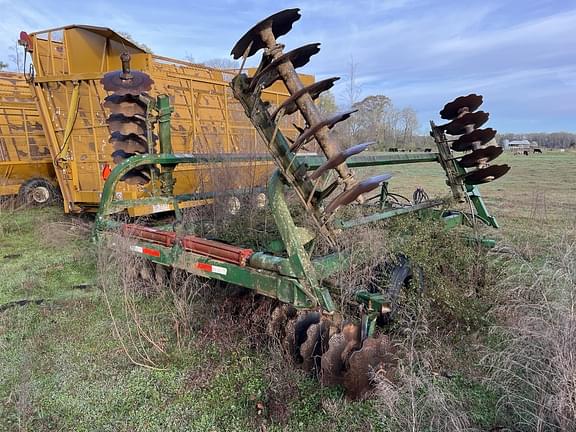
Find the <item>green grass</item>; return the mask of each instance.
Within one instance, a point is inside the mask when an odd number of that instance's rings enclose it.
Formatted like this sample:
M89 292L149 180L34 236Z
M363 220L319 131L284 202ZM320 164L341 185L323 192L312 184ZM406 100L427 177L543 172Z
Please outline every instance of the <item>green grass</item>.
M167 355L155 357L160 370L142 368L131 363L115 337L111 319L101 291L97 288L94 246L85 235L63 235L53 228L76 219L62 215L58 207L10 212L0 210L0 304L22 299L44 299L44 304L13 307L0 313L0 430L62 431L148 431L163 430L220 431L284 431L333 430L337 431L388 430L375 401L352 403L344 401L341 390L319 388L316 382L298 371L286 372L265 348L255 349L241 343L223 347L192 334L184 347L177 347L172 329L169 303L163 299L139 299L138 306L144 320L164 342ZM513 170L502 180L480 187L488 205L502 225L502 230L494 234L505 244L511 244L535 264L576 220L576 154L547 153L529 157L505 155L497 161L511 164ZM456 374L445 386L459 400L476 426L488 429L502 421L496 410L498 395L483 384L476 362L479 356L469 335L461 335L452 342L460 360L452 365ZM442 172L437 164L422 164L381 170L395 173L390 186L408 195L419 184L432 195L447 193ZM122 302L117 293L109 298L121 326L131 325L122 318ZM276 388L275 376L281 376L287 387ZM84 283L91 284L87 290L74 287ZM265 407L262 413L257 412L259 402Z
M171 329L168 305L163 299L139 299L138 306L143 321L151 325L160 324L159 335L165 339L166 356L159 357L158 370L147 369L131 363L114 337L112 322L102 292L95 286L96 276L94 245L85 237L66 237L55 247L52 240L42 239L52 224L70 221L57 207L1 214L2 256L11 255L15 258L0 259L1 288L0 304L22 299L45 299L43 304L12 307L0 313L0 430L63 431L185 431L255 431L264 425L271 431L329 428L333 430L351 430L365 426L364 412L375 418L376 412L372 402L342 404L342 392L318 388L316 381L295 370L291 377L295 387L290 395L276 395L284 415L269 412L270 378L265 372L272 367L265 351L255 351L240 344L226 348L197 340L193 334L188 345L182 349L176 346ZM121 326L130 325L123 318L120 294L109 293L114 315ZM344 415L335 418L322 404L329 403L342 407ZM81 283L89 283L92 287L80 290L72 287ZM261 401L267 408L259 415L257 405Z

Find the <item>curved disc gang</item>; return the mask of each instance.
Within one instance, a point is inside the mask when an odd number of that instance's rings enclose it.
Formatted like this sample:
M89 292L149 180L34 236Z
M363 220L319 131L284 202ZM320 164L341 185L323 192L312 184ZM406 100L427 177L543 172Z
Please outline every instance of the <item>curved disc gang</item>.
M296 152L300 149L301 146L314 137L315 134L321 129L325 127L329 129L333 127L338 123L347 119L358 110L351 110L336 115L330 118L321 121L311 126L306 129L300 134L291 148L291 151Z
M368 142L353 146L339 153L333 157L328 160L311 174L307 177L311 180L316 180L322 175L330 169L332 169L344 162L350 157L354 155L358 154L364 151L371 145L376 142Z
M111 114L121 114L127 117L131 117L136 115L145 116L146 112L146 105L142 103L139 99L131 95L123 95L113 94L106 97L103 106L109 110L110 110Z
M118 132L115 132L111 134L109 141L113 146L115 150L122 150L128 153L146 153L148 150L148 145L145 137L133 134L125 136Z
M281 12L260 22L247 33L233 49L233 57L238 58L245 53L249 54L255 52L259 47L267 49L260 67L261 70L267 69L273 64L283 82L291 95L301 90L305 87L296 71L293 63L283 52L283 45L278 43L276 38L290 30L293 22L300 18L298 8ZM314 126L322 121L322 116L318 108L315 104L310 94L305 92L294 101L308 125ZM320 148L327 158L334 156L340 151L337 144L328 134L327 128L320 127L315 135ZM347 187L351 187L356 183L354 174L345 164L341 164L336 169L340 178L344 181ZM318 50L318 45L314 44L308 46L307 50L311 50L307 56Z
M322 385L329 386L342 384L344 372L344 362L342 359L342 355L347 344L346 340L343 333L337 333L331 337L328 344L329 346L325 353L322 355L321 364L320 381Z
M108 127L111 133L117 132L124 136L133 135L144 135L146 132L146 126L145 121L139 118L135 117L127 117L121 114L112 114L107 120Z
M470 112L463 115L457 118L448 124L444 125L444 128L448 134L453 135L459 135L464 134L470 132L467 128L471 128L475 129L478 128L488 121L489 113L482 111L476 112Z
M145 92L150 91L154 82L148 75L142 72L136 71L131 72L131 78L125 79L122 71L113 71L105 74L101 81L105 90L113 92L118 95L132 95L136 96Z
M320 314L317 312L312 312L304 315L297 319L294 326L294 346L296 359L302 363L303 359L300 354L300 348L307 338L307 332L309 327L320 322Z
M320 50L320 43L313 43L295 49L275 59L252 78L250 85L250 90L254 90L257 86L263 89L267 88L280 78L280 75L277 68L281 63L291 62L294 68L298 68L307 64L313 55L317 54Z
M290 115L297 111L298 107L295 101L305 93L309 94L313 100L317 99L322 92L329 90L340 77L334 77L319 81L318 81L294 93L288 98L282 102L282 104L270 115L274 119L283 108L284 112L284 115Z
M474 111L480 107L483 102L483 96L475 94L470 94L467 96L462 96L458 97L454 100L446 104L440 112L441 118L449 120L455 119L459 115L466 109L470 112Z
M231 54L235 60L239 59L245 55L249 57L253 55L262 48L266 48L266 43L261 39L260 32L264 29L270 27L275 38L282 36L289 32L295 22L299 20L301 16L298 8L284 10L274 14L262 20L245 33L238 41L232 49Z
M487 143L495 137L497 131L491 128L484 129L477 129L471 132L461 136L455 141L452 144L452 149L456 151L465 151L474 149L474 144L479 145L483 145Z
M354 201L357 197L374 189L384 182L389 180L392 176L391 174L384 174L375 176L359 182L353 187L343 192L325 207L325 216L327 217L333 213L340 206L348 204Z
M351 353L348 360L348 366L343 381L347 396L352 399L359 399L367 393L371 388L374 375L382 370L386 376L391 376L395 367L395 361L391 344L386 336L381 336L377 338L369 338L364 341L360 350Z
M494 159L501 155L503 151L502 147L496 146L490 146L478 149L462 157L459 162L461 166L465 168L469 168L480 165L484 165Z
M464 175L464 182L469 185L474 185L488 183L497 179L503 176L510 170L510 166L503 164L505 165L492 165L488 167L475 170L468 173Z

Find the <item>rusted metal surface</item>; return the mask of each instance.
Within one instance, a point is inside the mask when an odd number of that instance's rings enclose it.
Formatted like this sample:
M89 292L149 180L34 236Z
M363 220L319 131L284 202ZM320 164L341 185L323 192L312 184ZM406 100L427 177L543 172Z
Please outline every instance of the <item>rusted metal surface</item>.
M382 183L389 180L392 176L391 174L384 174L372 177L359 182L353 187L343 192L325 207L325 215L329 216L339 207L350 203L356 200L356 198L360 195L371 191L377 187Z
M101 83L106 91L114 92L117 95L132 95L137 96L142 93L150 91L154 82L147 74L139 71L130 71L130 54L124 51L121 55L122 71L114 71L106 73L101 80Z
M280 78L280 74L278 70L278 66L287 62L291 62L293 67L296 68L302 67L308 63L313 55L317 54L320 50L320 43L313 43L297 48L278 57L269 63L265 60L267 65L257 72L252 79L251 85L251 89L259 88L263 89L267 88Z
M464 151L472 150L476 146L481 146L486 144L496 136L497 131L491 128L484 129L477 129L471 132L461 136L455 141L452 144L452 149L459 152Z
M488 121L489 114L483 111L479 111L475 112L468 112L457 118L452 121L444 126L447 133L453 135L459 135L472 132L473 130L478 128Z
M296 152L300 149L302 145L303 145L310 140L323 128L331 129L338 123L347 119L358 110L351 110L341 113L337 114L329 118L323 120L309 127L302 132L298 137L292 146L290 151ZM338 153L331 157L336 157Z
M462 157L459 162L462 167L466 168L470 168L476 166L483 166L503 153L502 147L496 146L489 146L484 148L480 148Z
M371 145L376 142L367 142L369 143L364 143L353 146L341 152L334 157L328 160L322 165L308 176L308 179L315 180L322 176L324 173L346 161L350 157L360 153L364 151Z
M341 78L339 77L334 77L316 82L294 93L281 104L271 115L272 119L276 117L281 110L284 115L290 115L297 111L298 107L295 102L299 97L306 93L310 94L313 100L316 100L320 95L322 93L332 88L335 82Z
M290 52L286 54L283 51L283 45L277 43L277 37L286 33L292 28L293 23L300 18L299 9L289 9L273 15L260 22L246 33L238 42L232 50L232 55L236 58L252 55L261 48L266 48L263 63L264 69L273 66L291 94L301 92L304 87L295 70L295 66L291 60L295 59L308 60L310 56L318 51L318 44L312 44ZM295 102L307 123L311 128L322 122L322 117L310 94L306 92L302 92L301 96L297 98ZM340 151L334 140L329 137L327 127L320 127L313 133L319 145L328 158L335 156ZM343 164L335 168L338 174L349 187L355 183L353 173Z
M464 175L464 182L469 185L475 185L487 183L495 180L501 177L507 173L511 168L507 165L492 165L485 168L478 169L470 172Z
M461 96L457 98L453 101L446 104L440 112L441 119L451 120L457 117L464 112L471 112L476 110L482 105L483 101L483 96L475 94L471 94L467 96Z
M185 250L201 254L214 259L234 264L241 266L245 266L249 258L253 253L253 249L241 248L223 243L189 235L179 238L175 232L165 231L138 225L124 224L121 228L122 234L127 237L142 240L167 247L173 246L178 240Z
M266 43L259 37L260 31L264 28L270 28L275 38L282 36L289 32L295 22L299 20L301 16L298 8L284 10L272 15L256 24L236 43L231 52L234 59L239 59L244 56L249 57L253 55L261 49L267 47Z
M144 116L146 112L146 106L137 98L131 95L120 95L116 93L106 97L103 105L106 109L110 110L111 114L122 114L128 116L133 116L137 115Z

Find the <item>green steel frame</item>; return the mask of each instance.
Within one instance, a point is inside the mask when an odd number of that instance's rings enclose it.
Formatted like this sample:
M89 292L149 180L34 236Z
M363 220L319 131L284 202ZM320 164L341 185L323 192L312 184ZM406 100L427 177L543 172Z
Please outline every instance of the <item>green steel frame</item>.
M293 186L293 181L304 172L318 168L326 160L322 157L294 155L290 151L286 140L277 128L273 128L265 114L255 107L259 100L240 100L250 112L260 117L262 126L259 130L265 138L277 141L280 152L271 154L275 160L289 158L289 175L276 171L268 183L268 200L271 212L280 235L285 258L260 251L252 254L247 265L232 264L185 250L177 243L170 247L139 240L134 240L135 250L156 264L182 269L190 273L242 286L301 308L320 308L326 313L338 313L328 285L321 282L350 263L352 257L345 252L313 258L306 247L315 236L295 223L286 199L286 191ZM213 198L216 193L202 193L173 195L172 171L179 164L216 163L235 161L271 160L269 155L226 155L172 154L170 139L170 106L167 96L159 96L151 105L158 114L159 134L161 154L150 154L133 156L115 167L105 183L95 226L95 238L106 235L120 226L110 215L135 205L172 204L178 219L182 216L178 205L184 201ZM439 162L446 172L455 197L465 190L476 210L476 216L486 224L497 227L496 221L487 211L476 187L463 188L462 183L458 183L458 176L466 172L451 158L446 139L433 127L433 132L439 151L428 153L373 154L352 157L346 162L350 168L430 162ZM351 220L334 220L331 225L337 229L346 229L412 212L425 211L443 220L448 228L468 222L461 212L446 212L434 209L445 202L433 200L403 208L383 209L368 216ZM116 200L115 190L122 177L130 170L145 165L156 167L162 186L160 190L152 189L150 197L136 200ZM359 291L356 295L357 304L362 305L364 330L365 334L372 333L377 315L389 306L389 300L384 294ZM219 272L205 272L210 267L218 268ZM386 195L387 185L383 184L382 198Z

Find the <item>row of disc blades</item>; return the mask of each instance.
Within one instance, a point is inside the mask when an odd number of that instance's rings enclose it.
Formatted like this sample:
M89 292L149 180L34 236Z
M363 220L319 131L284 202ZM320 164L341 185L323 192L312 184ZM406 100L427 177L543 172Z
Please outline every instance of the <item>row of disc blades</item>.
M356 110L336 114L329 118L323 118L314 102L322 93L330 89L339 78L333 77L304 86L295 70L307 64L312 56L320 52L320 43L314 43L305 45L288 52L283 51L284 46L276 40L290 31L293 25L301 16L298 8L282 10L266 18L255 25L236 43L231 52L234 59L247 58L264 48L264 54L256 72L250 81L249 90L256 94L281 79L291 95L270 113L272 118L278 122L282 115L289 115L299 111L306 121L306 128L300 130L300 134L292 143L290 150L295 154L309 142L315 140L326 158L326 163L310 174L297 180L295 186L300 187L302 182L311 181L316 182L330 170L334 170L347 187L323 208L323 217L326 221L339 207L360 199L361 195L373 190L392 176L386 174L372 177L358 183L345 163L348 158L367 149L370 143L360 144L342 151L328 133L335 125L349 118ZM329 186L316 195L325 198L338 188ZM279 161L279 168L286 173L291 164L283 167Z
M503 149L496 145L487 145L495 138L497 131L491 128L480 129L488 121L489 113L482 111L476 111L483 102L483 96L475 94L461 96L446 104L440 112L440 117L451 122L440 126L448 135L460 135L453 141L451 146L452 150L459 152L470 152L458 158L460 166L464 168L477 168L462 175L464 183L470 185L488 183L501 177L509 171L510 167L506 164L500 165L489 165L489 163L503 153Z
M113 146L114 150L112 157L115 164L121 163L130 157L137 154L149 153L148 134L146 118L147 105L141 101L140 96L145 94L151 89L153 82L149 76L143 72L130 70L130 56L126 53L121 54L122 70L114 71L105 74L100 81L106 91L111 92L105 99L103 105L110 113L107 122L110 133L110 142ZM150 173L148 167L141 167L130 170L121 180L129 184L146 185L150 180Z
M288 305L279 305L272 312L266 331L269 336L280 340L284 348L303 369L314 374L318 378L322 385L329 386L342 385L350 399L359 399L366 395L377 378L393 381L397 362L394 348L389 338L384 335L362 339L359 325L351 323L338 326L318 312L310 311L299 311Z

